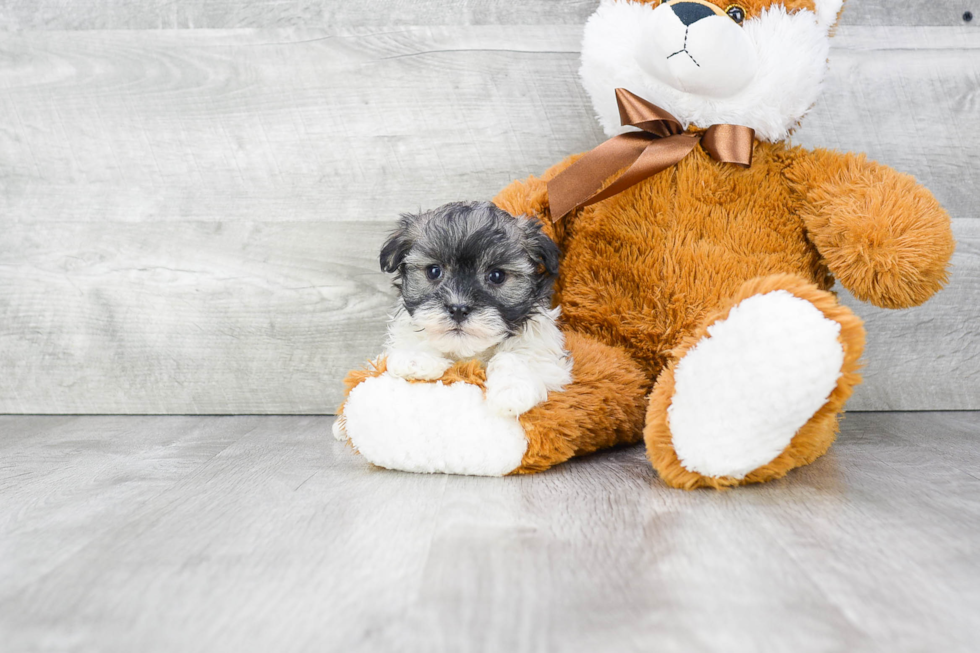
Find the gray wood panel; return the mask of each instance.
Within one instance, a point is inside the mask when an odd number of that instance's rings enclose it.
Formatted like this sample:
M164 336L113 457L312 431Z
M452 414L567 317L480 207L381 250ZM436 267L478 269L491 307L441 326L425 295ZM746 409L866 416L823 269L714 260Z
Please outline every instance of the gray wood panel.
M377 248L396 213L455 199L490 197L512 178L539 172L568 153L589 148L602 140L576 78L579 27L485 27L329 32L313 30L8 33L0 45L0 212L7 226L0 239L0 412L127 413L319 413L335 409L343 371L377 352L390 295L374 261ZM825 94L795 139L801 143L868 151L877 159L918 176L953 213L960 244L952 287L922 308L896 314L855 306L870 324L867 379L851 406L864 409L980 408L980 340L975 329L980 303L978 244L980 134L975 130L976 80L980 75L980 33L970 28L841 28Z
M361 0L345 2L334 0L254 0L247 2L232 0L71 0L0 0L0 29L64 30L123 29L250 28L365 26L520 24L582 24L598 4L598 0L413 0ZM965 24L963 14L968 10L978 11L971 3L946 0L909 0L899 3L888 0L849 0L843 24L881 26L904 25L928 25L933 26L976 25L979 19Z
M591 146L602 138L576 79L578 28L466 28L428 28L330 37L321 31L117 32L40 33L12 35L0 42L0 56L13 63L0 69L0 200L0 214L17 221L330 220L391 220L401 211L461 198L491 196L515 177L539 171L571 152Z
M332 413L340 402L340 381L349 369L364 364L367 354L381 350L387 312L392 304L388 281L378 268L377 254L388 225L375 223L177 223L49 223L14 225L0 235L0 250L10 254L0 264L0 277L17 281L0 289L0 397L2 412L234 414L241 413Z
M416 475L376 469L329 436L330 418L290 417L178 418L47 418L0 418L6 448L0 472L0 635L6 651L279 651L468 651L529 653L540 651L924 651L973 652L980 633L980 460L975 456L980 414L852 413L830 455L778 482L729 492L669 490L655 477L641 446L600 453L534 476L497 479Z
M477 27L473 28L420 28L379 34L353 33L331 38L318 31L124 32L39 33L12 35L0 42L0 56L11 63L0 69L0 214L13 221L318 220L389 220L403 210L461 198L490 197L513 178L538 173L570 153L588 149L603 140L577 78L579 27ZM838 35L825 94L797 137L801 143L868 151L873 157L919 177L956 217L977 217L980 188L968 175L980 165L980 134L974 129L976 80L980 74L980 31L943 28L848 29Z
M340 404L342 375L379 352L393 295L375 259L389 225L384 223L262 223L229 225L181 222L168 224L101 224L97 223L14 225L0 235L0 250L17 254L0 264L0 276L17 281L0 290L0 405L7 413L151 413L156 414L331 413ZM869 333L863 383L848 406L856 410L962 409L980 406L980 338L980 220L958 220L955 225L959 243L951 286L921 308L887 312L844 296L844 301L866 320Z

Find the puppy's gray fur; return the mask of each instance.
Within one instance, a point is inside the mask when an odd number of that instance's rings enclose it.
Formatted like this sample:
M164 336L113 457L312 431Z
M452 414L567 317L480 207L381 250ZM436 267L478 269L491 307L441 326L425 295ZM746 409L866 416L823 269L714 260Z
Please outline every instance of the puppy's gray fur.
M516 218L488 202L449 204L429 212L402 215L398 227L385 244L380 255L381 269L394 275L394 283L400 294L400 303L388 329L387 369L402 378L438 379L454 361L475 358L487 363L487 400L500 414L518 415L546 398L548 391L559 389L570 381L571 362L564 348L564 339L556 324L559 309L550 309L553 284L558 272L559 250L542 230L539 221L529 218Z

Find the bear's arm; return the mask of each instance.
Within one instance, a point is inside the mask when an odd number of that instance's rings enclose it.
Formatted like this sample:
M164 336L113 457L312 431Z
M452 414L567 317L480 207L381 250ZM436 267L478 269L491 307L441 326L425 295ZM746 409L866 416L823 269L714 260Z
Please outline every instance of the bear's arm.
M514 181L506 187L494 198L493 203L502 209L516 216L525 215L536 217L543 223L545 233L555 241L559 248L563 248L565 238L578 212L572 212L556 224L552 224L546 183L585 154L576 154L551 167L540 177L531 176L526 179Z
M922 304L948 281L947 267L955 246L949 216L930 192L911 177L869 160L863 155L821 150L807 151L798 148L785 174L798 196L800 212L812 242L837 280L859 299L884 308L906 308Z

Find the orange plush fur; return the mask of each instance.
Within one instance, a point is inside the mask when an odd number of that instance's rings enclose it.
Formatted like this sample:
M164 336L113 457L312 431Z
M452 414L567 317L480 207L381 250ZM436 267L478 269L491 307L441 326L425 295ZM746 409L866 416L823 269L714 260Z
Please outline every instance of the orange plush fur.
M554 302L560 304L574 364L574 383L519 418L529 442L519 473L542 471L573 456L645 438L649 459L665 482L678 488L723 487L775 479L823 454L834 440L843 406L860 378L857 371L864 342L863 324L831 292L835 279L857 297L881 307L904 308L921 304L944 285L954 244L948 216L931 194L909 177L860 156L756 140L752 166L745 168L716 162L700 147L674 166L600 203L577 210L552 224L546 183L582 155L571 156L542 175L511 183L493 201L512 214L538 217L564 254ZM827 318L839 323L844 362L838 382L827 400L776 458L741 478L704 476L683 467L673 447L668 417L677 362L743 299L778 289L810 302ZM483 370L457 365L442 380L483 384ZM770 0L747 0L740 3L750 17L774 3ZM783 0L786 9L813 9L813 0Z
M657 384L650 398L645 434L650 460L667 484L690 489L703 486L720 487L775 479L823 454L835 438L838 414L860 378L857 370L865 336L860 321L829 292L835 276L859 297L882 307L911 307L923 302L946 283L946 268L954 246L947 214L927 191L909 177L855 155L806 150L783 143L755 143L753 165L747 169L716 163L700 148L675 166L603 202L581 209L552 226L545 182L577 159L572 156L543 175L510 184L494 201L507 211L540 217L565 253L556 295L568 327L626 351ZM767 465L740 479L706 477L682 468L673 450L666 416L674 383L669 363L677 360L740 300L757 293L781 289L811 301L829 318L840 323L846 366L828 403L797 433L788 449Z

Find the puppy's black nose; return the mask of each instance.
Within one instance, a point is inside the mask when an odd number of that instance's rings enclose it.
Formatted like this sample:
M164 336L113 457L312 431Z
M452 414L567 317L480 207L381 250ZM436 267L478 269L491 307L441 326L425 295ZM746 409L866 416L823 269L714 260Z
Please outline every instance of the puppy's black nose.
M446 305L447 310L453 320L457 323L462 323L468 316L471 310L469 306L458 304Z
M716 14L708 7L699 3L689 2L682 2L677 4L671 5L672 10L685 26L689 26L702 19Z

